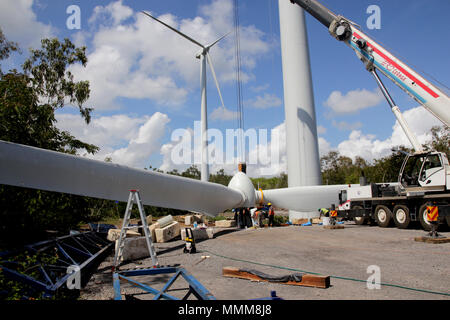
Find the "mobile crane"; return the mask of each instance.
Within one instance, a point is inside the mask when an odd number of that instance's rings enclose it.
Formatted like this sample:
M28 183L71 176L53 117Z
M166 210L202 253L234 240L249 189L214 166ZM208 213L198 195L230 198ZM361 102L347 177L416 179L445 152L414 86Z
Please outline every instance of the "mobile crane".
M377 71L381 72L443 123L447 129L450 125L450 99L447 95L408 66L360 30L356 24L341 15L337 15L315 0L289 0L300 6L325 26L333 37L349 46L363 63L366 69L374 78L403 130L414 148L414 153L406 155L398 176L398 184L377 184L363 185L342 190L339 196L340 201L336 216L344 218L353 218L357 224L363 224L369 221L374 221L381 227L388 227L393 220L398 228L407 228L411 221L419 221L425 230L431 230L431 223L427 220L428 207L433 206L438 209L438 222L450 224L450 165L446 154L442 152L424 150L411 130L378 74Z

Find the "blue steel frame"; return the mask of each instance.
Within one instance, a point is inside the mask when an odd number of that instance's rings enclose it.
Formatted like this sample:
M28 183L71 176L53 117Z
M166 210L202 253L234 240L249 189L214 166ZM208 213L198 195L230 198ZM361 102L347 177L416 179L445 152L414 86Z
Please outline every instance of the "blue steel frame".
M190 274L185 269L176 267L160 267L162 268L141 269L137 270L119 271L113 273L113 284L115 293L114 300L122 300L120 281L126 281L130 284L141 289L146 292L154 295L153 300L165 299L170 300L179 300L181 299L177 298L167 293L169 289L177 279L181 276L188 282L189 286L188 292L186 294L181 300L187 299L192 293L198 300L216 300L216 298L199 282ZM162 274L174 274L160 291L149 286L131 279L131 277L140 276L159 275Z
M10 279L24 283L32 287L35 291L42 292L48 297L54 295L59 288L66 283L71 274L67 274L67 268L72 265L77 265L80 269L83 276L83 269L89 266L98 258L108 251L114 243L103 239L94 232L89 232L66 236L25 246L25 250L20 252L6 252L0 253L1 262L0 269L3 274ZM28 251L32 254L40 254L50 256L55 255L58 257L54 265L45 264L39 261L28 270L38 269L42 277L34 278L30 276L16 271L14 267L19 265L18 261L7 260L12 258L16 255Z

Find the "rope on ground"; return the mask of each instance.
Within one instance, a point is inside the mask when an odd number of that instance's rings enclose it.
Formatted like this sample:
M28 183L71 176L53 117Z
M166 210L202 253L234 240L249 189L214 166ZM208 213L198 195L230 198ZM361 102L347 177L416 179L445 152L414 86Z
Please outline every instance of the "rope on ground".
M262 263L251 261L246 260L237 258L229 257L212 252L208 250L204 250L204 251L216 256L226 259L258 265L286 270L304 273L316 275L323 275L321 274L298 269L280 266ZM419 292L433 294L446 296L450 296L450 293L438 292L422 289L413 288L394 284L384 283L380 283L380 285L385 286L392 287ZM368 282L365 280L358 279L347 277L335 276L331 275L330 278L358 282Z

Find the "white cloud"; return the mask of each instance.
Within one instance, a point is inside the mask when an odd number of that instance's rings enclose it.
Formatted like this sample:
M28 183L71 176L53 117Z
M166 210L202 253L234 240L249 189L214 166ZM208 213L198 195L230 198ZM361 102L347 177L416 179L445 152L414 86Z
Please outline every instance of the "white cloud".
M8 40L18 42L22 49L27 49L30 47L36 48L40 46L40 39L50 37L55 35L56 29L52 26L38 21L36 15L33 11L33 0L2 0L0 3L0 25Z
M259 131L255 133L256 140L249 145L249 139L246 146L247 174L252 177L269 176L274 176L287 171L286 141L285 136L285 124L283 123L265 132ZM194 164L201 168L201 143L200 134L191 128L180 131L180 135L176 134L176 138L172 137L174 141L164 144L161 148L161 153L163 156L163 164L158 168L166 172L175 169L182 172L191 165ZM232 175L237 172L238 163L240 162L240 158L236 151L236 145L227 146L227 141L224 132L219 140L211 139L211 133L209 136L211 141L208 146L209 152L209 167L210 173L214 173L223 168L227 174ZM180 150L183 149L183 145L187 147L187 154L181 154ZM250 129L245 132L251 131L255 129Z
M327 140L322 137L318 137L319 152L319 156L321 157L329 153L331 150L332 149L330 144Z
M276 176L287 172L287 157L286 134L286 129L285 122L284 122L270 130L270 141L266 143L260 141L256 148L250 150L248 157L250 160L253 156L258 159L258 165L248 166L248 174L253 177L270 176Z
M265 109L273 107L280 107L282 104L282 100L274 94L265 93L263 96L257 96L256 98L248 100L245 102L250 106L259 109Z
M97 110L105 110L121 108L117 98L129 98L150 100L160 106L180 108L186 100L189 92L198 90L199 62L195 57L200 48L157 22L125 5L119 0L104 7L98 6L90 20L91 33L83 30L84 35L76 34L76 40L81 43L87 39L93 39L86 68L74 67L73 72L76 78L90 81L92 94L89 103ZM201 43L209 44L222 35L232 30L233 14L232 0L223 1L215 0L209 4L200 7L200 15L193 18L182 19L171 14L163 14L151 13L160 19L194 38ZM269 51L269 44L264 41L264 33L253 26L242 26L241 39L241 51L243 70L242 78L244 82L252 78L251 70L256 66L256 60ZM230 35L211 48L211 54L220 83L235 81L234 62L234 37ZM209 69L207 79L212 80Z
M391 153L391 148L402 145L410 148L412 147L403 130L397 120L392 129L392 135L388 138L384 140L377 139L376 135L366 134L359 130L353 130L349 135L348 139L339 143L336 149L343 155L353 159L357 156L361 157L369 161L387 156ZM442 124L426 110L420 106L403 112L403 116L420 143L423 144L429 142L432 137L430 129L434 126ZM329 142L324 143L329 146Z
M91 122L88 126L80 115L66 114L57 114L56 116L58 128L68 131L73 135L80 139L89 143L103 147L117 147L125 144L135 136L137 135L139 127L145 123L149 118L148 116L139 118L132 118L126 115L121 115L105 116L97 118L92 118Z
M157 112L140 127L137 136L130 140L129 144L125 147L114 151L107 156L111 157L113 162L126 164L132 166L142 168L149 165L149 157L160 150L161 140L166 130L166 124L170 121L167 115Z
M232 111L222 106L217 108L210 114L210 119L213 120L220 120L225 121L234 120L238 118L238 112L236 111Z
M254 92L259 92L267 90L269 88L269 84L263 84L265 85L258 86L254 86L250 87L250 91L251 90Z
M365 89L359 89L350 91L344 95L339 91L333 91L327 100L324 105L332 109L336 114L354 113L367 108L373 107L377 105L383 100L383 95L377 87L374 91L369 91Z
M332 124L333 126L338 129L342 131L356 130L361 128L363 125L362 123L358 121L353 123L349 123L345 121L342 121L338 122L334 120L333 119Z
M63 130L69 131L74 136L82 141L96 145L101 148L98 154L85 156L99 160L103 160L107 157L111 157L113 162L139 168L143 168L149 165L149 159L152 154L159 154L162 139L165 133L170 120L167 115L157 112L152 115L138 118L133 118L126 115L116 115L107 117L93 118L90 124L86 125L82 118L78 115L60 114L56 116L57 120L57 127Z
M112 2L106 6L97 6L94 8L94 12L89 21L90 24L95 24L93 23L99 22L103 24L110 22L115 26L116 26L133 15L133 10L129 7L123 5L122 0L118 0L120 1Z
M317 129L317 131L318 135L325 134L327 132L327 128L326 128L322 126L318 126Z

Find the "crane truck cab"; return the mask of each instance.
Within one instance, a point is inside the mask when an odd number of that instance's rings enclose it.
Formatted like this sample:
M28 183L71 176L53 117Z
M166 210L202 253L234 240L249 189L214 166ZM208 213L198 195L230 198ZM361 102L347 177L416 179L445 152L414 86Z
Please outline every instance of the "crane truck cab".
M403 163L400 171L398 180L401 194L427 193L432 192L441 192L450 189L450 168L448 159L445 153L433 151L426 152L417 152L413 154L408 154Z

